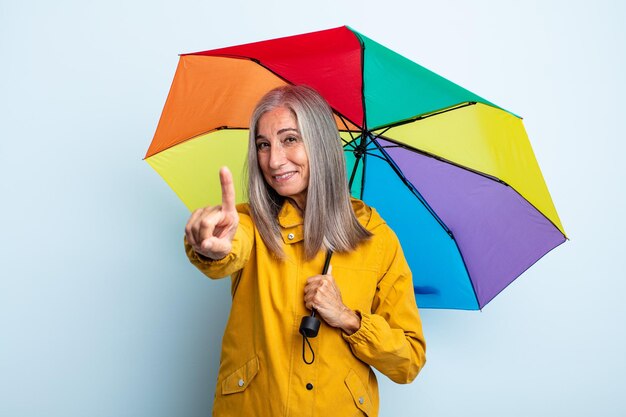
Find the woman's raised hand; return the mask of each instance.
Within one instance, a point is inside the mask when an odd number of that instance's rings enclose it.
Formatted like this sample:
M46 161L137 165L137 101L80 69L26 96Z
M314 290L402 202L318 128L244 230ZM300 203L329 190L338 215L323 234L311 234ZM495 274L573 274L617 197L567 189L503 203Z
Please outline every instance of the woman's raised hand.
M215 260L224 258L231 252L233 239L239 222L239 218L235 204L235 191L231 172L224 166L219 172L222 191L222 204L218 206L210 206L195 210L188 221L185 230L187 241L198 254Z

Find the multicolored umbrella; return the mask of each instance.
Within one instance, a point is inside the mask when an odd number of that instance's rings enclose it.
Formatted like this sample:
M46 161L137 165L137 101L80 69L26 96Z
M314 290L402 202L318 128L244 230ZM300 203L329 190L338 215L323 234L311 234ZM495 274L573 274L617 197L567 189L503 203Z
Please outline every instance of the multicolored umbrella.
M328 30L214 50L182 55L156 132L145 159L163 177L190 210L221 201L217 170L225 164L237 175L238 199L244 200L244 162L246 158L248 121L255 104L266 91L285 84L306 84L318 90L333 107L346 154L352 194L376 208L396 232L412 269L417 303L424 308L480 309L541 257L567 239L538 166L520 118L390 50L350 28L342 27Z

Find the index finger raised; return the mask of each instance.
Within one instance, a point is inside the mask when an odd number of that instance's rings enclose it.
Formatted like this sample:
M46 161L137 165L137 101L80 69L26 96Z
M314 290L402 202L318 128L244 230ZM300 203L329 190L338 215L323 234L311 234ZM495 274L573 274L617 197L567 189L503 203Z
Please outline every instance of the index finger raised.
M222 191L222 209L226 211L236 211L235 202L235 191L233 179L230 170L226 167L222 167L220 170L220 180Z

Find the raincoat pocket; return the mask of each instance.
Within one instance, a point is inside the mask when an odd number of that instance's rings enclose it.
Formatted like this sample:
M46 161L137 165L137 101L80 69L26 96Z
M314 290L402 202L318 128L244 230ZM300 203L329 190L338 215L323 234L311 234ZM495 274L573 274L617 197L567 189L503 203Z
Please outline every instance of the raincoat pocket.
M353 370L350 370L347 376L344 381L350 392L356 406L359 409L364 413L369 416L371 412L373 405L367 389L361 380Z
M258 372L259 368L259 361L257 356L254 357L238 369L225 378L222 383L222 395L232 394L244 391L250 384Z

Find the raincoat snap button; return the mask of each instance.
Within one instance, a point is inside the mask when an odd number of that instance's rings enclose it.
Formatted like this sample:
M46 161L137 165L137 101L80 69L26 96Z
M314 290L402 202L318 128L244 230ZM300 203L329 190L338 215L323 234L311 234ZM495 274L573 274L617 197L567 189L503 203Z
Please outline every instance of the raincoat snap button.
M243 387L245 383L243 379L240 379L238 382L238 386L241 387Z
M295 236L294 235L293 233L289 233L288 235L288 239L291 240L293 240Z
M308 390L312 390L313 389L313 385L311 383L307 383L306 385L306 389Z
M359 397L358 402L359 400L359 404L362 404L360 405L364 404L364 397Z

